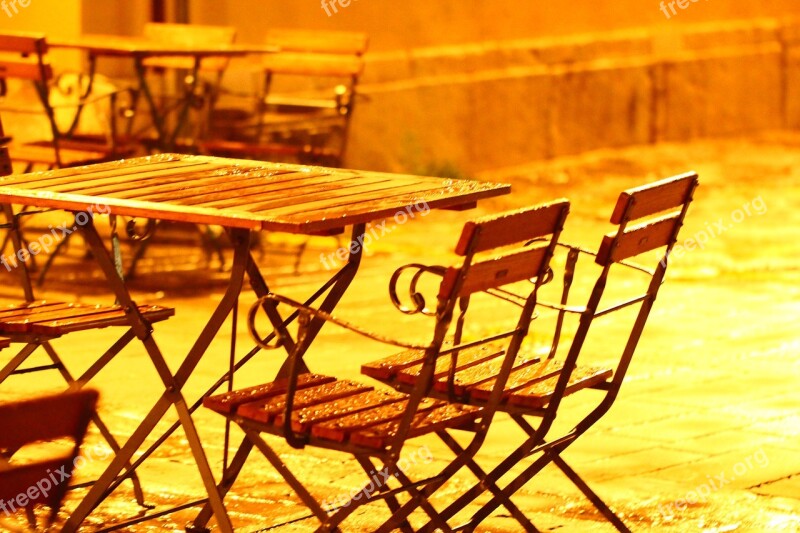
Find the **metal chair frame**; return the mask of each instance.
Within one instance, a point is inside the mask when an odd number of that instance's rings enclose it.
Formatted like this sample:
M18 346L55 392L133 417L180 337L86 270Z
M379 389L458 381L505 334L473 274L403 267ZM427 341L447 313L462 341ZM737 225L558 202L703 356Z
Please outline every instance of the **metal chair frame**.
M501 505L512 511L511 496L522 487L547 465L551 463L561 470L613 526L620 531L629 532L628 527L561 456L564 451L607 413L617 397L660 287L663 283L669 256L675 244L698 182L697 174L689 173L624 191L619 198L610 221L619 226L616 232L606 234L597 253L575 246L559 243L559 247L568 250L563 276L561 299L559 303L538 302L538 306L557 312L552 343L548 359L552 359L558 350L565 316L569 314L578 316L578 325L564 361L564 368L570 370L560 374L548 401L538 406L513 405L511 401L501 403L497 410L507 413L528 436L523 443L487 473L474 461L468 466L480 481L440 512L440 519L449 520L488 489L493 497L464 524L456 528L472 530ZM584 387L606 392L596 406L566 434L550 435L563 397L585 388L571 389L581 353L594 320L637 305L639 309L626 342L610 378ZM604 307L600 305L613 266L622 266L627 271L650 277L644 293ZM583 308L567 305L579 256L592 257L600 269L587 303ZM663 248L663 254L655 256L658 262L654 269L644 268L626 260ZM497 482L515 466L530 457L537 457L518 476L501 488ZM538 531L523 513L511 512L525 531ZM448 446L456 453L462 449L453 439L440 435ZM420 531L432 531L439 526L431 522ZM519 296L506 292L503 296L519 300ZM533 425L527 418L538 418L538 425ZM473 403L467 398L460 398L467 403ZM655 217L668 210L666 215Z
M505 380L513 368L517 352L528 333L539 288L548 280L549 263L569 208L568 201L560 200L537 207L467 223L455 252L464 257L462 265L445 269L437 300L433 338L430 344L424 345L390 339L373 333L283 296L270 294L258 300L251 309L248 322L251 333L262 348L275 348L291 341L281 332L275 332L275 345L264 343L255 330L255 316L266 302L282 303L300 311L297 344L291 346L283 379L257 388L286 387L282 423L264 424L236 411L241 405L258 398L251 388L206 399L206 404L238 424L246 435L218 488L222 498L231 489L253 447L257 447L295 491L321 524L318 530L333 531L357 508L378 500L384 501L393 515L376 531L413 530L407 518L412 511L421 508L437 528L450 529L428 500L429 496L469 462L480 448L500 400ZM369 425L361 441L339 442L306 431L299 434L294 426L295 400L300 389L299 378L312 379L301 356L307 348L305 327L315 319L322 319L374 340L405 348L420 350L424 353L420 384L398 401L407 402L384 436L380 425ZM483 406L469 408L454 402L440 402L441 409L454 409L459 415L424 428L418 418L434 379L438 363L466 350L501 344L506 351L502 367L489 399ZM278 436L296 448L311 446L352 454L371 480L362 489L367 498L354 499L336 509L324 509L262 437L261 432ZM478 340L463 341L463 314L473 294L528 279L535 280L513 328ZM404 444L413 437L434 432L448 432L452 430L472 433L470 441L440 473L413 482L398 465ZM375 488L372 476L377 471L386 479L398 479L399 487L391 488L386 484ZM203 531L211 513L208 505L196 519L192 531ZM489 253L512 245L517 247L500 257L485 258ZM396 496L407 492L409 500L401 505ZM457 307L463 311L453 327L453 315Z
M48 120L51 132L52 140L27 143L22 147L48 146L52 148L55 157L48 166L58 168L113 159L131 153L119 145L117 115L120 95L131 94L129 89L116 90L92 97L95 77L95 62L90 60L89 71L85 78L87 82L79 94L77 103L67 105L76 110L68 128L64 131L58 127L55 114L57 108L51 101L51 83L54 78L53 68L47 60L48 46L45 35L19 34L0 34L0 52L14 55L19 54L18 58L0 60L0 96L6 96L6 79L13 78L31 81L34 86L43 111ZM82 136L76 133L86 106L108 98L111 107L109 133L106 139ZM42 161L19 159L27 163L26 172L31 170L32 166ZM64 150L71 154L68 160L63 155ZM21 111L16 108L10 111Z
M136 337L134 329L129 326L126 332L80 376L76 378L67 368L63 360L50 342L64 335L58 328L47 328L37 331L24 328L20 331L9 331L3 320L0 324L0 331L12 344L24 344L20 351L0 368L0 384L4 383L10 376L50 370L56 370L64 380L69 390L78 390L92 379L118 354ZM7 220L7 224L0 224L0 228L6 228L11 242L15 250L27 249L26 243L22 240L19 224L19 215L14 215L11 205L3 204L2 209ZM37 307L29 270L25 261L19 261L16 267L24 297L24 302L32 307ZM115 454L120 448L116 439L97 413L92 413L92 421ZM7 146L0 142L0 175L7 175L11 173L11 164ZM51 363L20 368L40 347L44 350ZM140 313L154 321L163 320L175 313L171 309L163 308L163 312L153 314L139 309L128 309L129 313ZM138 477L134 471L130 474L137 503L147 508ZM119 326L118 320L113 322L109 320L98 320L94 326L75 327L75 330L95 329L110 326ZM63 316L51 316L53 321L70 318L70 310L65 308ZM0 137L4 136L2 125L0 121ZM14 306L18 313L25 311L18 306Z
M345 153L351 119L356 99L356 88L364 66L363 57L368 45L368 36L357 32L292 30L276 28L269 31L266 38L266 45L275 47L280 51L265 56L257 68L262 80L260 92L255 96L254 121L235 125L236 133L246 132L246 140L209 140L203 149L209 153L258 159L270 157L294 158L298 163L331 166L341 166ZM275 78L302 80L341 80L332 90L330 96L318 97L292 96L282 97L274 93ZM335 130L340 137L334 147L324 146Z

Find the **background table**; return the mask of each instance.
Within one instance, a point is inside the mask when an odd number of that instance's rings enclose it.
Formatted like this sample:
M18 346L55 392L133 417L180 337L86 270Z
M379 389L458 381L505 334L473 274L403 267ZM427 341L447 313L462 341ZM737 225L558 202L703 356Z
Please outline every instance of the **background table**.
M75 229L81 232L121 305L129 310L128 317L136 336L141 340L164 385L164 393L67 521L64 531L75 531L88 514L125 479L117 477L172 405L176 410L180 421L132 464L134 469L179 426L184 430L222 532L232 530L215 487L215 481L191 417L194 406L188 406L181 390L228 316L233 314L246 277L257 298L270 291L249 249L251 233L263 230L310 234L339 232L346 226L353 226L347 262L306 301L307 305L321 300L320 309L332 312L356 274L363 251L362 243L367 222L380 220L418 207L463 209L474 206L478 200L511 192L509 185L462 180L236 160L210 157L163 154L128 160L0 178L0 202L62 209L75 213ZM226 293L173 376L152 335L152 328L139 313L88 212L224 226L234 247L234 258ZM264 310L275 330L266 340L282 335L286 351L294 349L294 341L285 328L298 314L282 317L276 306L265 301ZM209 394L233 375L231 374L259 351L255 347L211 387ZM315 318L308 329L309 342L317 335L324 321ZM152 518L152 514L133 521Z
M248 55L273 53L278 51L277 47L265 45L221 44L210 44L202 42L182 43L168 43L142 37L95 34L86 34L76 38L68 39L56 39L47 42L51 47L73 49L87 52L89 59L89 91L95 74L97 57L133 58L139 89L146 99L150 111L151 119L157 135L156 141L158 150L167 151L174 149L177 138L186 122L189 110L194 103L194 96L199 80L199 73L203 59L214 57L221 58L230 58ZM192 60L192 67L189 72L191 82L186 88L178 111L178 119L172 127L168 127L165 112L159 108L146 77L145 59L153 57L173 57L188 58Z

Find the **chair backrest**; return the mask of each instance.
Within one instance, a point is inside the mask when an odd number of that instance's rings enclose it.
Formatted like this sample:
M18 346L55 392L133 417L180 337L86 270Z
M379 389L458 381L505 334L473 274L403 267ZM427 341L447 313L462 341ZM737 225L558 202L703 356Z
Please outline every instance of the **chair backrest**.
M145 24L143 33L146 38L159 42L186 46L197 43L226 45L234 42L236 38L236 28L229 26L204 25L149 22ZM143 62L145 66L149 67L179 69L189 70L193 68L193 58L176 57L158 57L148 58ZM218 72L224 71L230 61L225 58L208 57L201 61L201 69Z
M610 382L605 387L608 394L596 413L604 412L612 405L622 383L665 275L670 252L675 244L698 182L697 173L688 173L624 191L619 196L610 221L618 226L617 230L604 236L594 260L602 268L587 302L565 360L564 368L574 368L595 318L612 314L618 310L639 305L631 330L618 360ZM626 280L630 281L633 268L638 275L649 276L645 292L601 309L600 304L607 286L611 269L617 265L626 268ZM548 408L555 410L566 390L570 376L565 371L556 386ZM565 268L565 291L561 303L565 303L579 253L571 253ZM650 259L654 267L626 262L631 258L639 258L641 263L642 256Z
M504 358L487 405L491 418L491 410L496 408L520 347L528 333L536 303L538 290L549 278L549 265L569 210L569 201L561 199L533 207L482 218L466 223L454 252L464 258L462 264L445 269L438 294L436 331L431 350L437 358L448 353L451 357L448 379L449 395L454 396L452 387L459 354L465 348L505 340L507 345ZM481 339L470 339L467 343L461 339L471 296L478 292L502 291L505 286L528 280L533 282L528 293L515 302L522 309L515 326L510 330ZM457 305L460 310L452 336L453 346L442 350L443 343L451 327L451 319ZM420 372L424 389L430 388L429 378Z
M40 85L39 90L46 89L48 81L52 79L53 73L51 65L47 62L46 57L48 46L44 35L28 33L2 33L0 37L0 96L4 95L6 90L5 83L6 79L20 79L33 81Z
M265 42L268 46L273 46L279 49L277 53L264 55L262 66L268 74L283 74L301 76L350 77L350 91L352 91L359 75L362 73L364 64L362 57L368 46L368 38L366 34L358 32L297 30L293 29L270 29L266 35Z
M40 453L35 458L16 465L12 459L6 465L0 465L0 499L10 505L25 508L38 504L47 504L51 509L47 524L54 520L66 491L88 425L95 411L98 395L95 390L83 390L9 403L0 404L0 450L5 451L4 455L11 455L21 448L37 443L64 438L70 439L68 450L42 458Z

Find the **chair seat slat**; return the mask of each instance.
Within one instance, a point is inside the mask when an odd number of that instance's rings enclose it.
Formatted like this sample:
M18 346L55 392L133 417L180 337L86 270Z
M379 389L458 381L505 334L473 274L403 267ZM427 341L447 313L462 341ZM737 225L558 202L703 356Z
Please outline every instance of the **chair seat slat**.
M294 409L316 406L345 398L349 399L353 396L373 389L373 387L346 380L339 380L305 388L296 392L293 405ZM284 395L270 397L265 400L261 400L240 405L236 411L238 415L264 424L274 423L281 424L283 420L283 414L286 408L286 399Z
M405 400L406 396L389 390L377 390L373 389L348 398L348 402L338 402L321 404L299 409L292 413L292 429L299 433L308 432L313 424L326 422L354 413Z
M519 407L538 408L546 406L552 398L558 375L539 382L511 393L507 400L508 404ZM606 380L613 374L611 369L588 367L578 367L573 371L564 395L571 394L579 390L589 388ZM486 395L484 391L476 392L476 396Z
M204 398L203 406L223 414L234 414L237 409L242 404L264 399L286 393L287 387L287 379L276 380L276 381ZM304 374L298 377L298 389L334 381L335 378L316 374Z

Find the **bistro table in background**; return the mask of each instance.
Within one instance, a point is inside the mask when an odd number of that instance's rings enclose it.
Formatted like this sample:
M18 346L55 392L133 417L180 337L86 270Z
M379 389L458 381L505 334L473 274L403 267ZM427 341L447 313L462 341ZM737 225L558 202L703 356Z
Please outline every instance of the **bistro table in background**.
M194 97L197 88L202 60L208 58L231 58L257 54L266 54L278 51L276 47L267 45L219 44L199 42L185 43L169 43L141 37L97 34L87 34L71 39L55 39L47 41L51 47L80 50L88 53L89 65L88 72L90 87L96 71L98 57L112 57L133 59L139 89L147 102L153 126L156 132L156 146L161 151L169 151L175 148L178 136L185 125L190 108L195 104ZM154 57L185 57L193 60L193 65L189 73L190 84L186 86L177 113L178 118L172 126L168 124L166 112L159 108L146 76L145 60Z
M510 185L472 181L225 159L210 157L165 154L47 172L8 176L0 179L0 202L61 209L74 213L80 230L121 305L132 310L128 315L130 324L142 342L164 386L165 391L66 522L64 531L75 531L92 510L123 481L117 477L172 405L179 416L173 429L182 426L222 532L232 530L214 486L215 482L182 389L228 316L233 313L246 277L257 298L270 291L250 251L251 233L261 231L276 231L303 234L334 234L352 225L352 239L347 262L305 302L321 301L321 310L332 311L354 278L361 259L363 241L366 224L413 208L424 202L429 208L462 209L475 206L478 200L509 193ZM235 252L226 293L173 376L153 337L151 326L141 317L107 249L86 211L100 204L108 214L222 226L227 230ZM275 331L264 341L269 342L280 333L283 346L289 352L295 344L286 328L297 316L282 317L275 306L265 302L264 309ZM255 347L209 390L209 394L260 350ZM323 320L313 319L307 332L312 340L322 328ZM167 438L165 434L134 463L134 469ZM151 515L132 520L130 523L155 517Z

